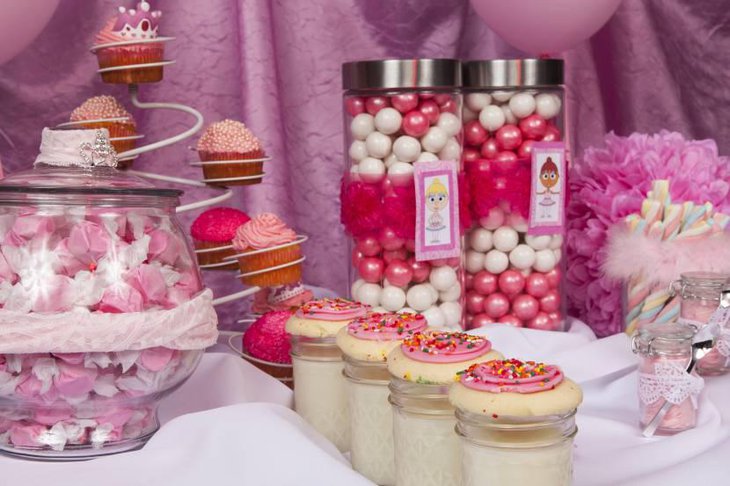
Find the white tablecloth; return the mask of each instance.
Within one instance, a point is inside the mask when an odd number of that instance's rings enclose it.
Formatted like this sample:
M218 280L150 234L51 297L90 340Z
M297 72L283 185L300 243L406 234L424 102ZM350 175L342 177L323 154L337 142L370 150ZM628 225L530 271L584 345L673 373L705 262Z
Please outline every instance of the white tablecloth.
M164 403L161 409L162 428L142 450L79 463L43 463L0 457L0 486L24 484L131 486L139 485L180 486L195 485L328 486L353 486L371 484L349 468L347 461L328 443L291 411L291 391L234 355L215 352L206 354L194 376ZM584 324L575 321L570 333L564 334L496 327L487 332L495 347L508 356L545 360L559 364L569 376L582 384L586 398L579 411L575 455L575 485L645 485L730 484L730 377L710 378L702 397L699 425L696 429L671 437L643 439L637 426L636 359L630 352L628 338L622 334L597 341Z

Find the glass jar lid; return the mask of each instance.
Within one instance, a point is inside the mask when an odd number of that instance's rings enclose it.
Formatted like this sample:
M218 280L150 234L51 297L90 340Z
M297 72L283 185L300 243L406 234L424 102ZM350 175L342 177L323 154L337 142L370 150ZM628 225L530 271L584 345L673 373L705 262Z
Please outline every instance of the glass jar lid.
M688 272L681 274L680 279L673 284L673 290L679 293L682 298L687 299L702 299L720 301L722 291L726 289L730 288L730 275L721 273L711 272Z
M462 74L460 61L455 59L389 59L385 60L377 60L361 61L342 63L342 77L343 89L349 90L420 88L452 88L461 86Z
M652 323L640 329L632 338L632 347L634 352L649 356L681 356L686 355L691 352L691 342L696 330L694 326L680 322L674 322L670 323Z
M499 60L470 61L463 64L463 87L468 88L494 88L517 87L548 86L559 86L563 84L564 78L564 62L560 59L497 59Z
M116 154L110 144L107 130L51 130L47 128L43 131L40 152L32 169L15 173L0 181L0 204L48 204L77 205L173 207L178 205L182 191L158 188L148 181L116 169Z

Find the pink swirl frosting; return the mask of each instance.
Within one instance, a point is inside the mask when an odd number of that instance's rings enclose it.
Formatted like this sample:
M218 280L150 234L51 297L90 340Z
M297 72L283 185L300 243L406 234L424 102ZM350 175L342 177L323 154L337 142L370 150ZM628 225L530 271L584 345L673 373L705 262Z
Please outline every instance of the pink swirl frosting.
M495 393L516 393L527 394L545 391L553 389L563 380L563 374L557 366L531 361L522 362L516 359L508 360L494 360L473 365L460 374L459 381L468 388L480 391Z
M116 23L117 18L110 18L107 22L103 28L96 36L95 45L99 45L113 43L128 40L122 37L119 33L114 31L114 27Z
M354 337L365 340L382 341L389 341L400 340L409 337L415 332L424 330L427 325L426 321L423 315L410 313L380 313L372 312L351 322L348 326L348 334Z
M401 349L404 354L411 359L418 361L432 363L452 363L473 360L485 354L491 350L491 342L484 337L457 332L435 331L415 332L411 337L404 340Z
M233 245L236 250L259 249L269 248L275 246L280 245L294 241L297 237L296 233L291 229L279 218L275 215L270 213L263 213L242 225L237 229L235 238L233 240Z
M334 299L325 298L311 301L303 305L297 310L295 315L300 318L312 319L330 321L340 321L357 319L366 315L370 307L361 303L339 298Z

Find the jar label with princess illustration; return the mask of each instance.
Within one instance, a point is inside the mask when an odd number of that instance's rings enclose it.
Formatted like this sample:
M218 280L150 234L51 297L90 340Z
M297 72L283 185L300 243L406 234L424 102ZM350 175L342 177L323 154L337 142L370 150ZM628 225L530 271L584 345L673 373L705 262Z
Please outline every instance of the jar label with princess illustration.
M458 164L454 161L422 161L413 164L416 193L416 261L422 261L458 257L461 251L459 229L459 201L457 177Z
M533 144L531 154L532 162L530 211L528 225L528 235L547 235L563 232L565 221L565 209L567 185L566 180L566 167L565 146L563 142L537 142Z

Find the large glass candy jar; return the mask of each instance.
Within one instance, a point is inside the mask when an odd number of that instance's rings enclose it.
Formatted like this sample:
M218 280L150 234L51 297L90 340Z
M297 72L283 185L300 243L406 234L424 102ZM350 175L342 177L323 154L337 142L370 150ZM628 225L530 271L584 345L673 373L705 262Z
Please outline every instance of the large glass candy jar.
M194 256L174 213L180 191L161 189L114 169L116 157L109 145L106 130L80 130L56 132L45 129L35 169L16 174L0 182L0 449L17 455L57 459L76 459L133 449L142 445L158 428L157 409L159 401L183 383L195 369L204 348L216 341L216 321L210 291L203 291Z

